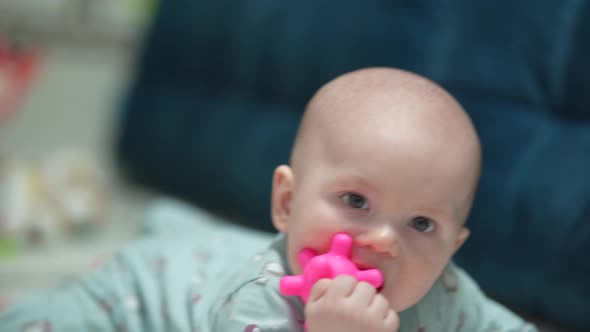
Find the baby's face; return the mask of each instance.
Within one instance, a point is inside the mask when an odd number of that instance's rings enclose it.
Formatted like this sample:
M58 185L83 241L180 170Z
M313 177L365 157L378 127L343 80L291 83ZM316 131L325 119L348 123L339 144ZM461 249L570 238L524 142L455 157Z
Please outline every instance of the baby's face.
M287 232L288 256L291 267L297 275L303 270L296 261L297 254L304 248L311 248L320 253L325 253L329 248L330 240L335 233L348 232L354 239L352 260L362 268L379 268L384 275L385 281L382 291L394 309L400 311L416 303L431 287L466 234L462 224L467 208L459 198L464 196L465 185L459 178L450 178L445 174L441 174L434 163L436 158L416 156L414 160L404 159L394 160L386 167L382 167L379 160L365 156L356 157L351 152L341 164L328 159L318 160L306 172L305 176L296 186L290 207L291 213Z
M353 236L352 260L361 268L377 268L384 274L384 285L381 291L395 311L401 311L415 304L427 293L469 233L463 224L468 214L479 172L479 143L470 122L461 109L453 100L424 82L411 77L408 88L399 87L395 72L391 84L388 80L392 72L372 71L367 76L374 81L385 77L383 90L373 84L365 93L357 92L366 85L350 88L345 84L324 91L310 105L303 133L295 149L292 167L281 166L274 172L272 209L273 221L278 230L287 234L288 259L294 274L303 272L296 259L301 249L310 248L319 253L327 252L333 235L342 231Z

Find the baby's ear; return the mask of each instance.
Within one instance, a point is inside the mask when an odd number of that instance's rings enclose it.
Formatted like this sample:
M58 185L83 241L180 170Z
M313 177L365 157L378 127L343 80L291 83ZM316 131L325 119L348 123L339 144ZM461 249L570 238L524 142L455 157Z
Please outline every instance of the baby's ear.
M458 235L455 246L455 252L459 250L467 238L469 237L470 233L469 229L463 226Z
M285 232L287 229L287 225L290 214L291 201L293 196L294 176L292 169L286 165L281 165L276 168L274 174L272 188L271 211L271 215L274 227L280 232Z

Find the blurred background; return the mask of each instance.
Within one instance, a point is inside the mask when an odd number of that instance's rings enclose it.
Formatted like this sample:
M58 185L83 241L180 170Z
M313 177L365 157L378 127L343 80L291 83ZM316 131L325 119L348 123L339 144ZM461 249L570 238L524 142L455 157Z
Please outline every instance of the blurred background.
M423 74L449 90L466 107L481 137L484 156L482 180L469 222L473 234L455 258L491 297L540 322L544 331L590 331L590 261L583 255L590 250L590 69L590 2L577 0L551 1L438 1L340 0L336 9L332 0L285 2L255 0L0 0L0 305L30 291L55 285L88 271L103 256L137 236L151 205L162 195L174 196L248 227L270 231L269 204L271 173L278 164L287 162L298 122L307 101L319 86L343 72L370 66L393 66Z
M94 260L116 248L136 234L138 223L152 195L148 190L127 185L115 171L112 148L115 140L117 110L132 75L136 56L145 32L150 23L156 4L154 0L0 0L0 304L32 290L52 286L89 270Z

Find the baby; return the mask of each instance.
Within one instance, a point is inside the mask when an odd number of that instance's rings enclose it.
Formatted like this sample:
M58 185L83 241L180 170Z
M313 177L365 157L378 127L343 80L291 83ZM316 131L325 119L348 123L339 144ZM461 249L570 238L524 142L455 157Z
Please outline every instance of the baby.
M475 193L481 168L481 151L478 137L469 118L455 99L433 82L412 73L388 68L371 68L356 71L339 77L323 86L307 105L293 150L290 165L279 166L274 173L272 193L272 221L277 230L283 234L266 253L257 257L257 262L238 274L210 312L212 331L300 331L305 319L309 332L334 331L535 331L533 327L485 297L464 273L449 262L470 234L465 224ZM383 272L384 284L378 291L368 284L347 276L317 281L304 308L299 299L285 298L277 294L276 277L270 282L267 275L299 274L303 271L296 258L301 249L310 248L320 253L328 252L332 235L341 232L349 233L353 237L352 261L361 268L377 268Z
M486 298L473 281L449 260L470 235L465 224L476 190L481 164L479 140L470 120L456 100L433 82L409 72L387 68L371 68L348 73L326 84L311 100L304 114L292 153L290 165L277 166L273 179L271 216L275 227L280 233L267 249L247 259L246 255L261 242L260 237L241 233L224 242L214 241L212 233L195 225L194 220L174 233L174 218L165 217L164 235L150 235L122 250L97 271L70 285L37 294L8 307L0 317L0 330L45 331L114 331L285 332L298 331L321 332L463 331L467 332L508 331L528 332L537 330L500 305ZM349 276L318 280L306 304L298 297L280 295L278 282L282 276L303 272L296 258L301 249L309 248L321 254L329 250L332 236L344 232L353 237L351 260L361 269L377 268L383 273L384 284L378 290ZM242 266L227 264L241 260Z

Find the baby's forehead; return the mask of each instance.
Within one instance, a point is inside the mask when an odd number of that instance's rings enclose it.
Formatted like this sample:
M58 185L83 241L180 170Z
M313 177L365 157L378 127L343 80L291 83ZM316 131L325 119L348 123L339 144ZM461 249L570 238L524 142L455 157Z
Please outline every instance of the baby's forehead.
M458 102L443 89L434 83L418 76L405 73L401 75L385 74L357 75L350 78L345 77L330 83L318 91L311 101L307 110L310 118L319 123L325 122L330 123L347 120L357 123L361 120L368 121L367 117L377 121L400 118L407 119L411 118L418 119L429 118L422 125L430 123L438 118L454 119L459 120L464 116L462 109Z
M350 139L358 141L365 139L371 140L376 147L379 142L385 144L384 148L392 144L409 144L418 149L421 143L432 143L452 140L462 132L471 130L470 125L463 117L458 110L452 108L456 106L425 99L418 95L404 92L386 93L371 91L353 99L347 98L326 105L327 109L319 110L310 128L313 135L319 135L330 141L335 140L340 141Z
M359 71L344 75L322 87L310 102L304 116L297 140L307 144L295 144L307 148L326 142L328 152L336 153L335 147L351 147L355 144L369 155L385 150L446 154L451 158L474 160L475 169L479 158L479 141L469 118L457 101L442 88L433 82L415 74L393 69L378 68Z
M315 104L310 105L301 130L299 140L307 142L303 147L307 148L324 142L332 154L338 151L347 152L349 148L355 147L369 155L373 154L380 150L384 151L389 150L404 152L408 150L426 153L435 153L447 147L451 148L456 144L466 140L471 124L463 118L462 110L447 101L438 101L424 92L417 93L413 90L391 90L380 87L375 89L359 91L353 89L350 93L329 93L324 100L318 99ZM471 134L470 141L475 138Z

